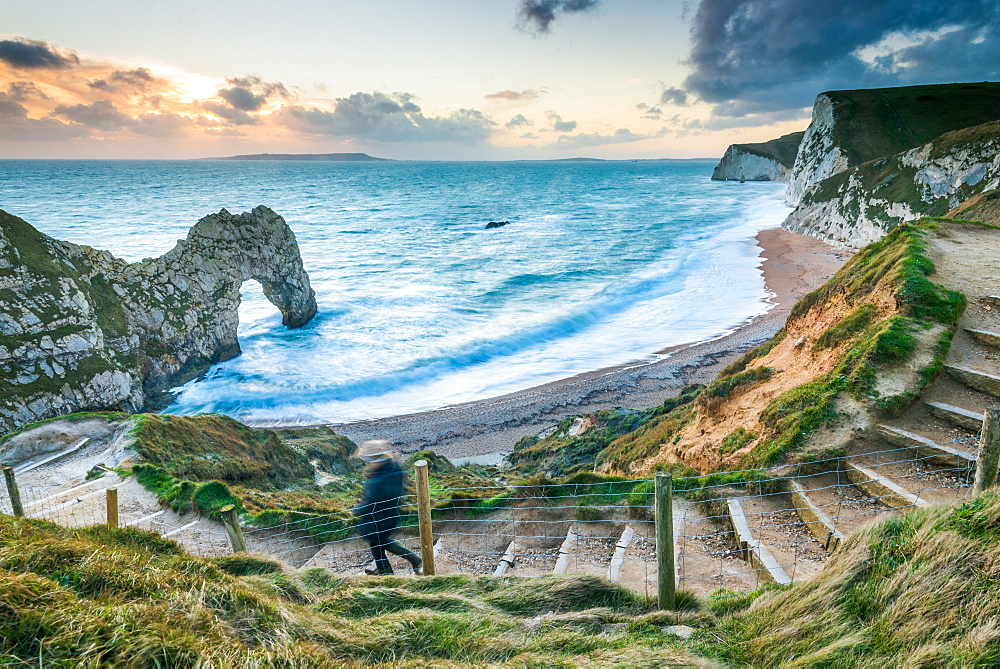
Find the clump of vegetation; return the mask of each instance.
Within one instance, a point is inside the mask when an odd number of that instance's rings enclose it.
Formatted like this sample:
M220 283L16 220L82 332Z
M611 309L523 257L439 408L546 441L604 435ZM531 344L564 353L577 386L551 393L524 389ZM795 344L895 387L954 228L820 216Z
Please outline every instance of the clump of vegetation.
M321 569L287 574L273 562L250 556L205 559L184 555L174 543L147 531L98 527L71 531L38 521L0 516L0 652L7 662L27 666L277 666L320 667L391 662L472 667L508 663L517 666L571 666L608 664L687 664L699 662L677 637L662 630L665 625L701 621L696 614L654 612L652 601L596 577L537 578L446 576L419 578L337 578Z
M1000 496L994 490L957 507L942 505L890 518L852 534L815 579L733 602L721 614L711 634L702 635L703 650L740 666L778 667L836 666L996 666L1000 661L1000 639L995 622L1000 618L1000 600L993 586L1000 547Z

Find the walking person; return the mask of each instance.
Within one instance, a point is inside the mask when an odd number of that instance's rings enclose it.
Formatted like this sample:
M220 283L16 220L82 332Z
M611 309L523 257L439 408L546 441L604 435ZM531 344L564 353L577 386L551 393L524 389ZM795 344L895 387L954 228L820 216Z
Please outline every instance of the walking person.
M369 545L375 562L374 567L365 568L365 573L371 575L393 574L393 570L385 552L392 553L406 559L412 566L415 574L421 574L422 559L390 536L399 526L399 506L403 491L403 473L396 454L392 451L390 443L384 440L371 440L362 443L357 454L366 463L365 472L366 477L361 500L353 509L353 513L359 520L358 526L359 532Z

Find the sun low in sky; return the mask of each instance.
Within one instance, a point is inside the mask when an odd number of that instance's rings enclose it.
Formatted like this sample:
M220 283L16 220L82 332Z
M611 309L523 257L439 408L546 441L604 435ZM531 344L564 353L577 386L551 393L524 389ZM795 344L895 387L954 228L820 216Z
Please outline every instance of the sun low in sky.
M248 153L364 152L387 158L443 160L543 159L573 157L642 158L719 156L732 142L762 141L806 127L815 95L825 90L1000 78L1000 3L990 0L420 0L335 1L186 0L158 4L127 1L0 0L0 158L191 158Z

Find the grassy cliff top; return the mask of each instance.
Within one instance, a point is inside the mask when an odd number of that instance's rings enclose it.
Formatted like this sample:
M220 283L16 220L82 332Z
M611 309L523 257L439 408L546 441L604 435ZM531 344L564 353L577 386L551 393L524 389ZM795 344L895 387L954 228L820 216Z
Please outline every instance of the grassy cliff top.
M764 142L738 144L732 145L742 151L774 160L789 169L793 166L801 141L804 135L804 130L784 135L778 138Z
M834 129L834 142L845 150L851 165L894 154L926 143L946 132L1000 119L1000 82L980 82L834 91L825 93L836 104L838 121Z

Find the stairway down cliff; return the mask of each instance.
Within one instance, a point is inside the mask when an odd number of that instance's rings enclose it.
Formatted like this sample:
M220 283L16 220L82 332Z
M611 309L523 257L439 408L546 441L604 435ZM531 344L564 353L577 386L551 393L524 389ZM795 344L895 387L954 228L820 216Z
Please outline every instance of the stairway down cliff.
M163 404L165 391L205 372L212 364L235 357L240 351L237 334L240 287L249 278L259 281L267 298L281 311L283 325L294 328L307 324L316 312L316 303L294 234L283 219L265 206L237 216L224 210L202 218L174 248L159 258L129 263L106 252L50 238L18 218L0 210L0 431L9 431L34 421L77 411L116 409L136 412Z

